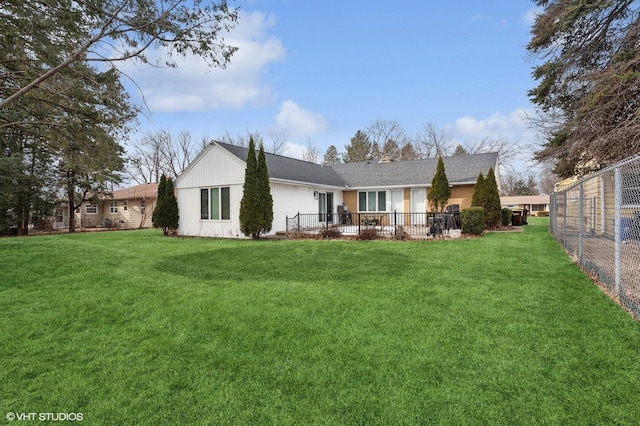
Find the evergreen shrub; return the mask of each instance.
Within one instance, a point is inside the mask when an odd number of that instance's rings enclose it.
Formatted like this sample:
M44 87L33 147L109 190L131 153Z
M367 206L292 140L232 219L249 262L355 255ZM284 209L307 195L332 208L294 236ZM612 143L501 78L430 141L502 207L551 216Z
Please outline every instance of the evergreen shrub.
M513 212L511 209L507 208L503 208L502 211L502 226L509 226L511 223Z
M472 207L461 210L461 222L462 232L475 235L480 235L483 231L485 227L485 219L484 208L480 207Z

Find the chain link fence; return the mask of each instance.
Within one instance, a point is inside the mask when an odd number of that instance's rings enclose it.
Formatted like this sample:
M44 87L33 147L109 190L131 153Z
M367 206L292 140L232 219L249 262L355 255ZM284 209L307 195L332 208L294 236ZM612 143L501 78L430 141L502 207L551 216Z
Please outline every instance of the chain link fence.
M635 157L611 166L557 191L551 195L550 230L552 234L585 272L595 279L609 291L618 301L638 318L640 318L640 157Z

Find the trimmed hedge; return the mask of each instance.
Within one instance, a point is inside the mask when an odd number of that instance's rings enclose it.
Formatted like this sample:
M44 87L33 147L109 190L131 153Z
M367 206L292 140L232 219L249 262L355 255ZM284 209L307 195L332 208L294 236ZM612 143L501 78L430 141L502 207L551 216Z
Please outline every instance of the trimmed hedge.
M507 208L503 208L502 211L502 226L507 226L511 225L512 215L513 217L513 212L512 210Z
M471 208L466 208L461 211L461 222L462 232L475 235L480 235L483 231L485 227L485 215L483 207L469 207Z

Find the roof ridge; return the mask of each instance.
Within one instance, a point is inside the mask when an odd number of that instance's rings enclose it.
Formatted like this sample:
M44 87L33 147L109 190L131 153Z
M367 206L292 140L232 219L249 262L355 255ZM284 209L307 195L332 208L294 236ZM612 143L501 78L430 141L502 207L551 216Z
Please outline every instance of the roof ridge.
M286 155L270 153L265 150L265 155L270 156L282 158L287 160L291 160L305 163L324 167L322 164L287 156ZM214 140L213 142L223 147L227 146L245 149L248 151L248 147L217 141ZM259 149L255 149L256 153Z

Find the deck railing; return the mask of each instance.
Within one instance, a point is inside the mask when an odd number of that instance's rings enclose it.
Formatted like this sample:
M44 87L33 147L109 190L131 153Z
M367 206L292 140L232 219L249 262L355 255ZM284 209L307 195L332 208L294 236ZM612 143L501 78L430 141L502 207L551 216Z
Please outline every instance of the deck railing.
M460 213L434 213L430 212L416 213L384 212L375 213L371 212L361 213L347 212L342 214L334 213L299 213L294 216L286 218L287 227L286 234L299 233L319 233L324 229L335 228L345 235L359 235L364 229L376 229L381 235L395 235L401 230L410 235L433 236L439 235L455 229L460 229Z

